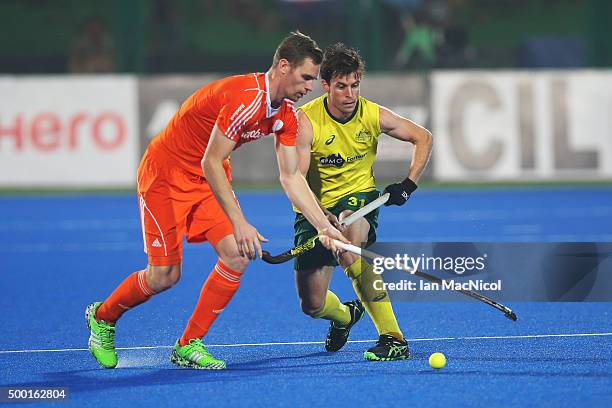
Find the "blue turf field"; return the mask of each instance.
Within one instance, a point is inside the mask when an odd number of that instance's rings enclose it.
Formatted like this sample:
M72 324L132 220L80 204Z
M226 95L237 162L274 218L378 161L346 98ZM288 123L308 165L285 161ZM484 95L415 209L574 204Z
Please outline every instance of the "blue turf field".
M222 372L180 370L169 363L170 346L179 335L195 303L205 276L215 261L208 245L186 245L183 277L177 286L125 315L118 325L119 367L115 370L100 369L86 349L88 335L82 313L89 301L102 300L128 273L142 268L146 260L142 250L137 201L134 195L45 196L41 197L0 197L0 249L2 332L0 339L0 386L70 387L70 406L164 406L168 405L205 406L402 406L612 406L612 303L511 303L520 319L514 324L494 310L477 302L397 303L395 309L403 329L411 341L412 359L403 362L373 363L362 360L362 353L376 337L372 323L366 318L355 327L349 344L335 355L322 352L327 323L300 314L289 264L273 267L257 261L250 268L237 295L205 339L212 352L228 361L229 370ZM416 193L407 206L383 209L379 234L380 241L612 241L612 188L595 187L575 189L423 190ZM292 246L292 219L288 203L281 193L237 193L248 217L271 242L267 247L274 254ZM354 297L347 279L338 271L331 285L344 301ZM427 358L435 350L446 353L448 366L436 372L428 367Z

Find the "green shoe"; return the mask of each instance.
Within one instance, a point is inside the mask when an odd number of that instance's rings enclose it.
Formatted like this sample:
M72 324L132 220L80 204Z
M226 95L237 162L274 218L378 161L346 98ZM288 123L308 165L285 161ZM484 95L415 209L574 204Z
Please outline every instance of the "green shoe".
M175 344L170 359L172 363L180 367L196 369L200 369L219 370L226 369L226 365L225 361L214 358L206 349L201 339L192 339L184 346L180 346L178 339Z
M115 324L108 324L103 321L97 321L95 317L97 309L103 302L96 302L91 304L86 308L85 315L87 325L90 331L88 346L92 354L100 365L105 368L115 368L117 364L117 356L115 348Z
M379 340L375 346L369 349L364 353L364 357L366 360L377 361L386 361L403 360L409 358L410 354L407 342L404 340L399 340L392 336L384 334L379 336Z

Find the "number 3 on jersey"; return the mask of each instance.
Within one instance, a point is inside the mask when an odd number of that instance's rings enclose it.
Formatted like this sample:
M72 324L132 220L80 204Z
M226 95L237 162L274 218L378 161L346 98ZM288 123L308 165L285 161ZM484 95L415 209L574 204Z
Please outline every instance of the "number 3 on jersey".
M349 206L353 207L362 208L365 204L366 199L358 199L358 198L354 196L350 196L347 202Z

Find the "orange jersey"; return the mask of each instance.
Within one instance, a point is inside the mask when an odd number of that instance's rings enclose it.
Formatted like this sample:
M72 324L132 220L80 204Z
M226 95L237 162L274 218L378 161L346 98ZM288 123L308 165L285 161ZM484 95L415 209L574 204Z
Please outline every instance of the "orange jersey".
M261 72L224 78L213 82L200 88L185 101L163 131L151 142L150 149L154 149L157 155L161 150L186 171L192 174L203 176L201 162L207 147L215 123L225 135L237 143L236 148L245 143L256 140L266 135L275 133L282 145L295 146L298 128L296 115L292 100L285 99L278 109L272 109L269 98L267 74ZM226 168L229 178L229 160L226 160Z

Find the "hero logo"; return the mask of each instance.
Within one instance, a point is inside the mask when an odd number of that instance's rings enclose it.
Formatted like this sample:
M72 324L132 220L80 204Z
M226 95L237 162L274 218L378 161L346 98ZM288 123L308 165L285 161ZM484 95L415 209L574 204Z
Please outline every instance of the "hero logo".
M10 119L5 116L0 117L0 151L6 150L11 143L16 151L22 151L27 149L28 145L39 151L50 152L62 149L71 150L76 150L86 143L84 139L90 139L94 146L101 150L115 150L120 148L125 142L127 135L127 128L125 120L119 113L106 111L95 114L79 112L65 119L53 112L40 112L30 117L23 113L19 113ZM8 142L10 139L13 143Z

